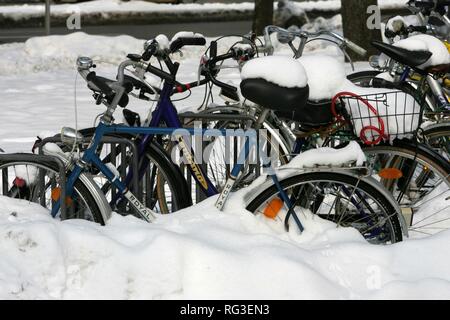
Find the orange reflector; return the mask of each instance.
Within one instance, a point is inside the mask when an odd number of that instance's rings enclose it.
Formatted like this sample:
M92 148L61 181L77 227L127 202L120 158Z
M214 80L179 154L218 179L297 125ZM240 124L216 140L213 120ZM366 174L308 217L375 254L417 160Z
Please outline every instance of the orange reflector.
M51 197L54 202L55 200L55 202L59 200L61 194L61 190L58 186L57 188L52 189L51 193Z
M51 197L54 202L59 201L61 194L61 188L57 187L57 188L52 189L51 193ZM66 197L66 205L69 206L71 205L73 201L72 200L70 197Z
M398 179L402 177L403 175L402 171L398 169L394 168L385 168L381 170L380 170L378 174L381 178L386 179Z
M263 214L267 217L273 219L275 219L279 212L283 206L283 201L279 198L274 198L269 202L264 210Z

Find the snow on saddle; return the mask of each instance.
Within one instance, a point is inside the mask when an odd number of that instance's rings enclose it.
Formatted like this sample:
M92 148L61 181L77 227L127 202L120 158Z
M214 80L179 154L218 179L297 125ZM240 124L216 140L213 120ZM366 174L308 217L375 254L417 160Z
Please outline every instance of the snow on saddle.
M437 38L430 35L421 34L419 35L415 35L405 39L400 40L392 45L376 41L372 42L375 48L395 60L418 71L423 71L423 73L442 74L448 73L450 70L450 55L445 44Z
M332 116L329 106L313 106L307 102L310 94L310 87L308 84L308 77L304 67L299 61L292 58L281 56L269 56L251 60L244 65L241 74L242 81L240 86L242 94L245 98L263 107L274 110L278 116L285 118L294 120L306 125L316 126L327 124L332 120Z

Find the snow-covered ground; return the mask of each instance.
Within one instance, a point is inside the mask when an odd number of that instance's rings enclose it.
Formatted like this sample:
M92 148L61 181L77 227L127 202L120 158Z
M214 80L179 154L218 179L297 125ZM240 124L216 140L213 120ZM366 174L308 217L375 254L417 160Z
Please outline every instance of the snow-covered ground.
M172 215L162 217L153 225L131 217L125 217L115 214L108 225L103 227L84 221L71 221L59 222L49 218L48 212L36 205L0 197L0 295L4 299L250 299L450 299L450 272L448 266L450 262L450 231L422 240L412 240L390 246L376 246L367 244L355 229L336 229L335 225L315 217L303 218L306 230L302 235L277 231L266 218L259 219L235 205L221 213L213 208L213 199ZM235 197L232 203L240 203Z
M0 298L13 299L35 298L76 299L100 298L205 299L233 298L252 299L367 299L450 299L450 231L420 240L409 240L390 246L367 245L356 230L339 228L316 217L304 216L306 231L300 236L294 229L289 233L280 230L278 223L262 217L256 217L242 209L241 193L234 194L223 214L214 209L212 199L172 215L163 216L154 224L148 224L135 218L115 214L107 226L103 227L84 221L56 221L50 218L46 210L33 204L0 196ZM36 136L42 132L56 132L63 126L74 126L74 91L76 75L73 65L75 57L81 54L93 56L98 63L97 74L115 78L115 65L128 53L141 51L143 41L127 37L115 38L93 37L78 32L70 36L32 39L23 44L0 45L0 147L8 151L29 151ZM104 106L96 106L83 81L77 78L78 127L91 126L96 115L103 111ZM180 81L191 81L197 78L198 61L203 48L184 50L180 72ZM180 110L196 108L203 99L203 89L196 89L188 100L176 103ZM236 69L226 69L220 79L237 83L240 75ZM144 115L148 110L148 104L133 100L129 108ZM316 45L313 49L333 54L335 49ZM236 40L232 39L218 47L221 51ZM367 68L367 64L358 64L358 69Z
M97 0L75 4L66 4L52 5L51 11L53 16L67 16L75 11L84 14L100 14L104 16L111 14L150 13L168 13L199 12L204 13L226 11L246 11L253 10L254 6L254 2L233 3L182 4L176 5L170 4L152 3L144 1L135 0L131 1L113 0ZM34 5L18 5L0 6L0 13L3 17L18 20L43 16L45 12L44 5L40 4ZM306 1L298 3L293 3L293 8L306 11L316 10L321 11L327 11L331 10L336 11L340 9L341 4L341 0L321 0L317 1ZM379 0L380 9L390 9L404 7L408 0ZM276 9L277 3L274 4Z

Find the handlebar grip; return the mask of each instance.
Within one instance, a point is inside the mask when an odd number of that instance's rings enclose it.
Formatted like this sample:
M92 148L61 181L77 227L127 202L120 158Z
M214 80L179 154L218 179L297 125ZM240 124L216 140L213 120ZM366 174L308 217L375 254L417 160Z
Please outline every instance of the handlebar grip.
M180 37L173 41L170 45L170 52L174 52L180 49L184 46L188 45L197 46L202 46L206 44L206 39L203 37Z
M177 39L181 39L183 43L183 45L202 46L206 44L206 39L203 37L182 37Z
M347 39L346 40L346 44L348 48L357 54L362 57L366 56L367 52L368 51L353 42Z
M219 56L215 56L215 57L210 59L210 65L213 65L220 61L226 60L232 58L234 58L236 55L237 54L233 51L230 52Z
M210 58L215 58L217 55L217 41L212 41L210 45Z
M114 94L114 92L104 80L96 76L96 73L92 71L86 76L86 80L90 82L96 86L99 90L107 96L113 96Z

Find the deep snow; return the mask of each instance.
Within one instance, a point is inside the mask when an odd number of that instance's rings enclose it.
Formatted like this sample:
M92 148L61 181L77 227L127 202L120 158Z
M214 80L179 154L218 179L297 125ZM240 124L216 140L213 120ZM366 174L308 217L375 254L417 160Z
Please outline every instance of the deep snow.
M450 231L421 240L412 240L390 246L367 245L355 229L338 229L331 223L310 216L302 217L306 230L300 237L294 230L288 234L278 229L274 221L256 217L234 206L221 213L213 208L213 199L172 215L159 217L157 223L149 224L132 217L125 217L115 214L106 228L80 219L62 222L52 220L44 209L36 205L0 197L0 251L2 255L0 262L0 298L9 299L206 299L444 299L450 298L450 272L448 266L450 262ZM238 194L231 202L239 204Z

